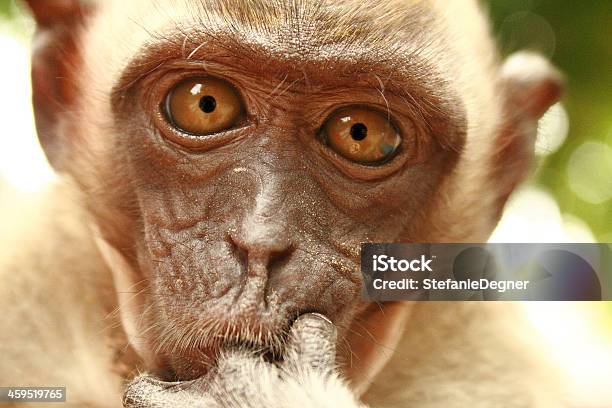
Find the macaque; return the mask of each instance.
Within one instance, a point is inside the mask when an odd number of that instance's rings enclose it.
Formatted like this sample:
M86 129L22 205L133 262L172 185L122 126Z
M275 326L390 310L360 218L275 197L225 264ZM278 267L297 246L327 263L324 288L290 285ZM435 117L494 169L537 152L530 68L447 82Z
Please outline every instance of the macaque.
M510 193L529 171L538 119L561 96L562 78L541 56L523 52L500 60L484 13L476 0L28 0L27 4L37 23L32 62L33 102L40 143L60 179L38 195L5 194L2 200L0 383L5 386L65 386L70 407L357 407L558 407L564 402L533 333L513 304L408 302L372 303L362 299L359 251L362 242L485 242L497 223Z

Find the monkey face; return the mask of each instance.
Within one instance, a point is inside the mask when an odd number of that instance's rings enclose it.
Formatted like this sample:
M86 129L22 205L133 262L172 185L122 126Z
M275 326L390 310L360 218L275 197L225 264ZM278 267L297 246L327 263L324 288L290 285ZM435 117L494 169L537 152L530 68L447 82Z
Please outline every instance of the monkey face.
M159 68L127 92L115 106L117 147L122 153L131 186L120 201L137 204L121 216L140 226L133 236L137 244L135 268L145 283L148 324L154 324L152 343L180 378L199 376L223 343L240 343L278 355L291 322L302 313L316 311L329 317L345 333L357 313L362 310L359 252L361 242L400 240L439 186L445 171L455 162L459 149L451 150L439 145L407 109L384 113L372 92L355 90L336 96L343 88L329 90L323 85L303 84L303 73L288 79L295 84L267 104L282 79L273 72L260 72L255 79L227 61L216 70L210 63L205 74L190 64L172 64L171 69ZM357 160L383 150L382 145L395 147L384 157L371 163ZM354 157L343 145L370 143ZM295 62L291 61L280 72L295 72ZM238 117L229 121L224 112ZM356 137L350 135L357 130L364 132ZM215 51L203 49L210 57Z
M320 312L339 327L339 338L351 343L351 326L365 312L358 261L361 242L425 241L484 241L496 223L508 194L523 175L530 159L530 142L540 110L554 101L558 82L545 70L527 78L519 71L500 72L490 58L495 49L486 40L486 27L474 4L454 10L465 18L449 17L445 2L380 2L374 7L347 2L305 2L296 8L292 2L254 2L247 8L243 2L129 2L110 1L92 8L77 31L53 31L67 46L80 70L66 70L68 62L48 56L50 47L40 52L34 78L38 122L43 144L54 166L72 175L82 188L116 282L123 321L131 341L150 366L187 380L204 374L223 345L237 344L277 356L291 322L305 312ZM49 87L41 78L59 65L66 81L56 84L59 90L70 87L59 110L45 94Z

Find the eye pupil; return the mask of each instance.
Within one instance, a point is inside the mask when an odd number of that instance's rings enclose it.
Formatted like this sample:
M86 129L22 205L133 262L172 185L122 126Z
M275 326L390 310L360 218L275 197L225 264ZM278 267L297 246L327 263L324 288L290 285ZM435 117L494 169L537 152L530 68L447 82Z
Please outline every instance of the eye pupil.
M202 111L206 113L210 113L214 111L216 107L217 103L215 98L213 96L207 95L201 98L199 102L199 106Z
M357 141L361 141L365 139L367 136L368 129L367 128L363 123L357 123L352 126L350 130L350 134L353 140Z

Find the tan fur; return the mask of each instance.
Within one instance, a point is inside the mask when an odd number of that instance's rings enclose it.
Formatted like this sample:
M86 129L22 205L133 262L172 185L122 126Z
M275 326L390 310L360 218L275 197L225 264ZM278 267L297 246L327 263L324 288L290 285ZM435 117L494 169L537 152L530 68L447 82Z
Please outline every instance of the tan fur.
M4 386L67 386L68 400L73 406L117 407L120 403L120 390L121 378L113 373L118 355L126 351L126 343L114 344L119 324L113 313L115 296L109 273L93 244L79 201L79 196L71 182L58 182L39 193L20 193L6 188L0 200L0 206L3 216L0 231L0 278L0 296L3 313L0 314L0 352L3 356L0 365L0 383Z
M546 407L561 406L563 398L561 386L562 378L545 359L543 345L514 304L504 302L493 304L444 302L440 303L431 302L418 304L391 359L363 398L374 407L396 407L417 406L421 408L438 407Z

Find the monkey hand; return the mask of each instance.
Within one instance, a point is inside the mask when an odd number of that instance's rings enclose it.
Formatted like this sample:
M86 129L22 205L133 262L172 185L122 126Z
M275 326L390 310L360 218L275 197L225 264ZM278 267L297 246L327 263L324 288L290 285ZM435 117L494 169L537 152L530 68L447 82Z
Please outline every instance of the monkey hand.
M327 318L317 314L306 314L298 317L291 330L289 340L281 363L275 364L267 362L261 357L242 350L224 351L218 361L217 367L200 379L187 382L164 382L149 375L138 376L128 387L123 401L125 408L151 408L172 407L183 408L200 407L223 408L258 408L303 407L307 408L358 407L362 406L336 372L335 361L336 329Z

